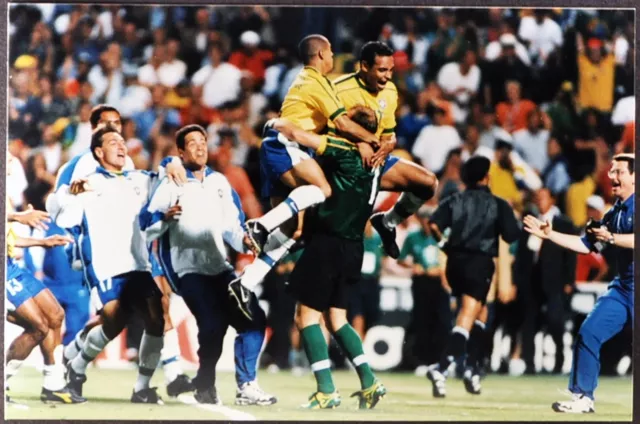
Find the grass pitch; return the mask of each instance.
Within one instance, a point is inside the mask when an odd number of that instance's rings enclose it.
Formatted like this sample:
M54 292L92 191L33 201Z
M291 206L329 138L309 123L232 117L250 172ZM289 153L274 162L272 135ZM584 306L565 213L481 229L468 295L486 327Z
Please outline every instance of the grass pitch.
M342 396L342 405L334 410L307 411L298 408L314 390L315 384L311 373L298 378L285 370L274 375L261 370L259 375L262 388L278 397L278 403L269 407L240 407L233 404L235 393L235 382L233 373L221 373L218 377L217 387L225 408L187 404L188 397L181 400L168 398L164 388L162 370L157 371L152 383L160 387L159 392L165 401L164 406L133 405L129 401L137 373L130 370L104 370L91 368L87 371L88 381L84 387L84 394L90 401L81 405L45 405L39 401L42 377L35 369L25 368L11 380L11 396L25 407L7 406L5 413L6 419L119 420L268 420L411 421L554 421L632 421L632 382L630 378L602 378L596 393L596 413L576 415L554 413L549 406L555 401L569 399L560 392L566 388L567 376L512 377L491 375L483 381L483 393L477 397L467 394L460 380L450 379L447 386L448 394L446 399L434 399L431 394L431 387L427 379L404 373L378 373L389 393L374 410L357 411L355 401L348 396L360 387L355 372L341 371L334 373L334 380Z

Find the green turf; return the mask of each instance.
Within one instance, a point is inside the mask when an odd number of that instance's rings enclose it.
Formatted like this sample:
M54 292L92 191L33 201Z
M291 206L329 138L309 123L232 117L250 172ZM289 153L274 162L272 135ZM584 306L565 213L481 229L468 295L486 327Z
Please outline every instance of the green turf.
M233 405L235 386L233 373L225 373L218 376L218 390L226 406L251 414L258 419L277 420L380 420L409 421L413 420L534 421L566 420L575 421L632 421L632 382L630 378L602 378L597 389L596 414L571 415L554 413L550 407L552 401L569 399L558 391L566 388L566 377L521 377L489 376L483 383L483 393L479 397L466 394L461 380L448 381L448 397L439 401L432 398L430 385L426 379L399 373L378 375L388 389L388 394L374 410L355 411L355 400L347 397L359 387L355 372L334 372L336 385L343 396L343 404L336 410L309 411L298 409L315 387L312 376L293 377L288 371L275 374L260 372L260 384L265 390L276 395L280 401L271 407L237 407ZM221 413L181 404L178 400L166 398L161 371L154 377L153 384L161 386L160 392L167 404L163 406L135 405L128 403L136 372L89 369L84 391L89 402L82 405L45 405L38 401L42 378L36 370L25 368L11 380L11 396L28 406L30 410L21 410L14 407L7 408L6 419L62 419L85 420L90 419L113 420L123 419L134 420L162 419L175 420L229 420Z

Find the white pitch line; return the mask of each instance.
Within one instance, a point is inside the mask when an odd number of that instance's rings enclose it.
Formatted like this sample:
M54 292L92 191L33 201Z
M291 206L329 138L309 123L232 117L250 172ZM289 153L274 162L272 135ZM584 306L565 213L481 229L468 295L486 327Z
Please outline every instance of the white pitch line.
M188 405L197 407L208 411L213 412L219 413L223 415L228 419L236 421L255 421L258 419L251 414L230 408L223 405L202 404L198 403L192 395L187 395L183 394L178 396L178 400L182 403Z

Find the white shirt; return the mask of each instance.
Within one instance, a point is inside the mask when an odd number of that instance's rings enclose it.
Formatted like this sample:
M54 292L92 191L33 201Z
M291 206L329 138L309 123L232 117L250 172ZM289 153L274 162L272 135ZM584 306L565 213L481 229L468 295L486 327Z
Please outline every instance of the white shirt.
M460 68L460 64L456 62L451 62L442 67L438 74L437 81L438 85L446 92L453 92L460 88L464 88L468 90L472 93L476 93L479 88L481 73L479 67L474 65L470 68L466 75L462 75ZM467 105L472 97L468 92L456 94L457 103L461 105ZM461 108L454 112L454 118L456 122L462 122L466 119L467 111Z
M543 65L546 61L548 54L556 48L563 45L563 36L561 28L556 22L549 18L545 18L542 24L538 25L534 16L522 17L518 33L520 38L530 42L529 51L529 56L533 58L539 54L538 65Z
M485 157L493 162L495 155L495 151L492 149L482 145L479 145L476 149L472 154L466 149L462 149L461 154L461 161L465 162L472 157L479 156Z
M68 148L69 156L74 157L85 152L90 149L92 132L91 126L90 122L79 122L76 131L76 135L73 144Z
M489 61L493 61L497 59L500 55L502 51L502 44L498 41L493 41L486 46L485 53L485 58ZM516 55L525 65L530 66L531 62L526 47L522 44L518 42L515 46L515 51Z
M175 60L170 63L166 62L161 64L157 70L150 64L145 65L140 68L138 72L138 80L141 84L148 85L155 85L159 83L167 87L173 88L185 77L187 68L184 62L179 60Z
M616 62L616 64L620 65L624 65L626 62L629 49L630 46L628 41L624 36L619 36L614 43L614 51Z
M106 98L104 103L108 104L119 105L121 100L124 88L124 79L120 69L115 70L111 78L111 82L109 85L109 79L103 72L99 65L94 65L87 76L88 81L90 82L94 90L91 99L92 104L98 103L101 97L106 93Z
M430 45L428 41L425 37L419 36L413 43L413 57L409 58L412 63L418 66L422 66L426 60L428 50ZM394 33L391 37L391 42L396 51L403 51L407 48L409 41L407 34L401 33Z
M535 135L525 128L517 131L513 133L514 146L518 152L522 155L525 161L529 164L537 171L541 173L546 167L549 161L547 150L548 143L550 136L549 130L543 129L539 130Z
M214 68L209 64L205 65L192 76L192 83L196 86L203 86L202 100L205 105L211 108L216 108L228 101L236 100L240 93L240 83L242 74L240 70L231 64L225 63L221 63L218 67Z
M20 207L24 203L23 192L27 189L28 185L24 169L19 159L14 158L11 163L10 175L7 176L7 185L6 187L7 195L11 201L12 205L16 208Z
M454 127L446 125L437 126L433 125L428 125L421 130L416 139L412 150L412 154L420 159L423 165L432 172L437 173L444 167L447 156L450 151L455 148L460 147L462 143L457 130Z
M119 105L119 110L122 117L129 118L133 116L137 113L145 111L152 103L152 96L150 91L148 88L141 85L131 85L124 88L123 96Z
M175 285L176 279L190 273L214 276L233 269L227 261L226 242L238 252L245 252L243 243L244 231L242 226L244 218L239 199L224 176L207 168L203 182L197 179L190 173L188 182L180 187L164 178L153 194L146 209L140 217L149 242L159 239L159 255L160 263L171 283ZM178 201L182 208L182 213L178 220L167 222L163 220L165 212Z
M624 125L635 120L635 96L629 96L620 99L616 104L613 110L612 114L611 121L613 125Z
M122 175L115 175L99 167L94 174L89 175L88 182L91 190L77 195L71 195L68 187L60 191L56 197L50 196L47 200L47 210L58 225L63 228L78 228L81 233L78 243L82 246L88 245L88 249L91 253L91 262L83 253L82 258L85 269L91 268L99 282L105 281L113 277L133 271L150 271L149 254L145 234L140 228L139 216L142 208L147 202L149 193L154 180L148 173L140 171L127 171Z
M42 147L42 151L46 164L47 171L52 174L55 174L61 165L62 163L62 146L60 143L56 143L52 145L46 145Z

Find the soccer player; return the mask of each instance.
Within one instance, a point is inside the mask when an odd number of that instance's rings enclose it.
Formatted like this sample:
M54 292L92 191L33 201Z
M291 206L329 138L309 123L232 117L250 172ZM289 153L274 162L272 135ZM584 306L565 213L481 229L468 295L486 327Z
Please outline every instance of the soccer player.
M367 106L375 111L379 124L376 135L380 137L380 147L372 157L372 165L384 164L381 172L384 177L381 183L380 191L403 192L396 203L389 211L374 214L370 221L382 239L386 254L395 259L399 257L399 248L397 244L395 227L412 215L427 201L434 195L437 188L437 180L434 174L423 167L409 161L393 156L386 157L394 150L396 144L395 133L395 115L398 103L398 91L391 80L394 68L393 50L381 42L368 42L360 49L359 62L360 67L358 72L339 77L334 82L338 97L348 111L358 105ZM330 134L335 132L330 123L329 130ZM367 144L360 147L368 150Z
M490 160L480 155L467 160L462 169L462 179L466 187L465 191L452 195L440 204L432 216L430 226L434 236L443 246L443 251L447 254L446 277L452 290L452 295L458 298L459 311L446 348L441 357L440 361L428 370L427 377L432 382L433 397L446 397L446 381L449 366L464 355L468 350L473 351L482 338L488 316L486 301L495 269L493 258L498 255L498 245L500 236L508 243L512 243L519 238L521 231L513 211L507 202L491 194L488 187L489 179ZM472 394L480 394L481 390L479 372L471 372L464 375L465 390ZM477 364L467 363L467 367L478 370ZM446 240L442 235L450 232ZM476 337L468 338L472 331Z
M184 373L180 364L180 352L177 332L173 326L169 314L169 302L171 291L155 260L155 256L151 253L150 258L153 268L153 276L163 293L163 307L165 323L165 333L161 361L164 373L167 393L172 397L193 390L190 380ZM92 151L88 151L73 158L59 170L56 183L56 193L67 188L72 182L86 177L95 171L99 164L93 156ZM119 111L113 106L102 104L94 107L91 112L90 119L92 130L95 131L99 128L109 126L121 134L122 128L122 123ZM64 355L64 361L69 362L79 354L83 347L86 336L92 328L102 323L100 313L86 324L83 330L76 334L72 343L65 344ZM76 244L72 247L70 260L75 268L81 268L81 258L84 254L86 262L91 241L86 235L80 238L78 233L71 230L71 234L76 238ZM177 158L175 162L164 161L162 166L166 166L166 173L169 178L181 179L183 168L176 166ZM124 170L130 171L134 169L134 164L128 154L125 158ZM98 283L92 280L93 276L89 272L85 272L85 281L88 286L93 286ZM72 303L73 299L60 299L66 303ZM160 172L164 171L161 166Z
M617 274L605 294L598 298L594 307L581 326L575 343L573 360L569 383L569 390L573 395L571 401L560 401L552 404L553 411L568 413L586 413L595 412L594 397L600 367L599 354L602 344L620 332L626 323L633 320L634 272L633 264L635 191L634 170L635 154L620 154L613 157L608 175L612 183L612 193L617 199L616 203L604 216L602 220L588 227L586 234L582 237L554 231L550 222L543 222L532 216L525 217L525 230L534 235L551 241L563 247L582 254L587 254L605 249L615 249Z
M272 405L277 399L261 390L256 379L257 362L264 339L266 324L266 318L253 292L251 302L253 321L248 321L236 308L231 308L227 292L228 283L235 278L232 267L226 260L225 242L238 252L245 253L252 246L243 228L245 218L238 196L223 175L207 167L208 153L206 131L198 125L189 125L176 132L176 144L188 177L187 183L179 186L164 178L141 213L140 222L149 240L157 240L160 263L174 291L182 296L197 321L199 349L198 354L200 365L197 375L193 380L196 400L201 403L220 404L215 384L217 363L222 352L224 336L229 325L233 325L238 332L235 343L236 380L238 385L235 402L239 405Z
M127 149L123 138L116 129L106 126L93 133L91 143L91 152L100 165L88 178L74 181L47 204L47 209L60 227L74 229L74 233L86 238L85 252L90 254L82 257L85 271L94 276L90 280L98 290L100 301L104 305L101 311L102 324L95 326L88 332L82 351L68 365L69 388L78 395L82 395L82 387L86 380L85 372L88 365L124 328L133 313L141 313L145 329L141 342L138 375L131 398L132 403L162 404L162 400L149 384L159 360L163 342L164 324L161 292L151 275L151 268L145 236L138 224L139 212L146 202L153 181L148 173L137 171L125 171Z
M249 296L244 292L253 290L275 263L281 259L295 243L294 236L299 233L302 217L299 213L310 207L324 202L331 194L331 188L317 162L312 159L305 148L300 146L296 140L287 138L272 129L266 132L260 151L262 186L262 195L271 199L272 210L260 218L246 222L248 233L257 251L270 253L260 255L238 280L229 285L230 295L235 298L241 311L250 319L247 300ZM365 143L378 144L378 138L355 123L350 119L342 103L338 98L333 84L325 76L333 70L333 54L330 43L324 36L315 34L305 37L299 44L299 54L305 66L291 86L284 100L281 110L281 116L306 131L318 133L325 129L329 121L339 131ZM286 223L282 228L277 228Z

